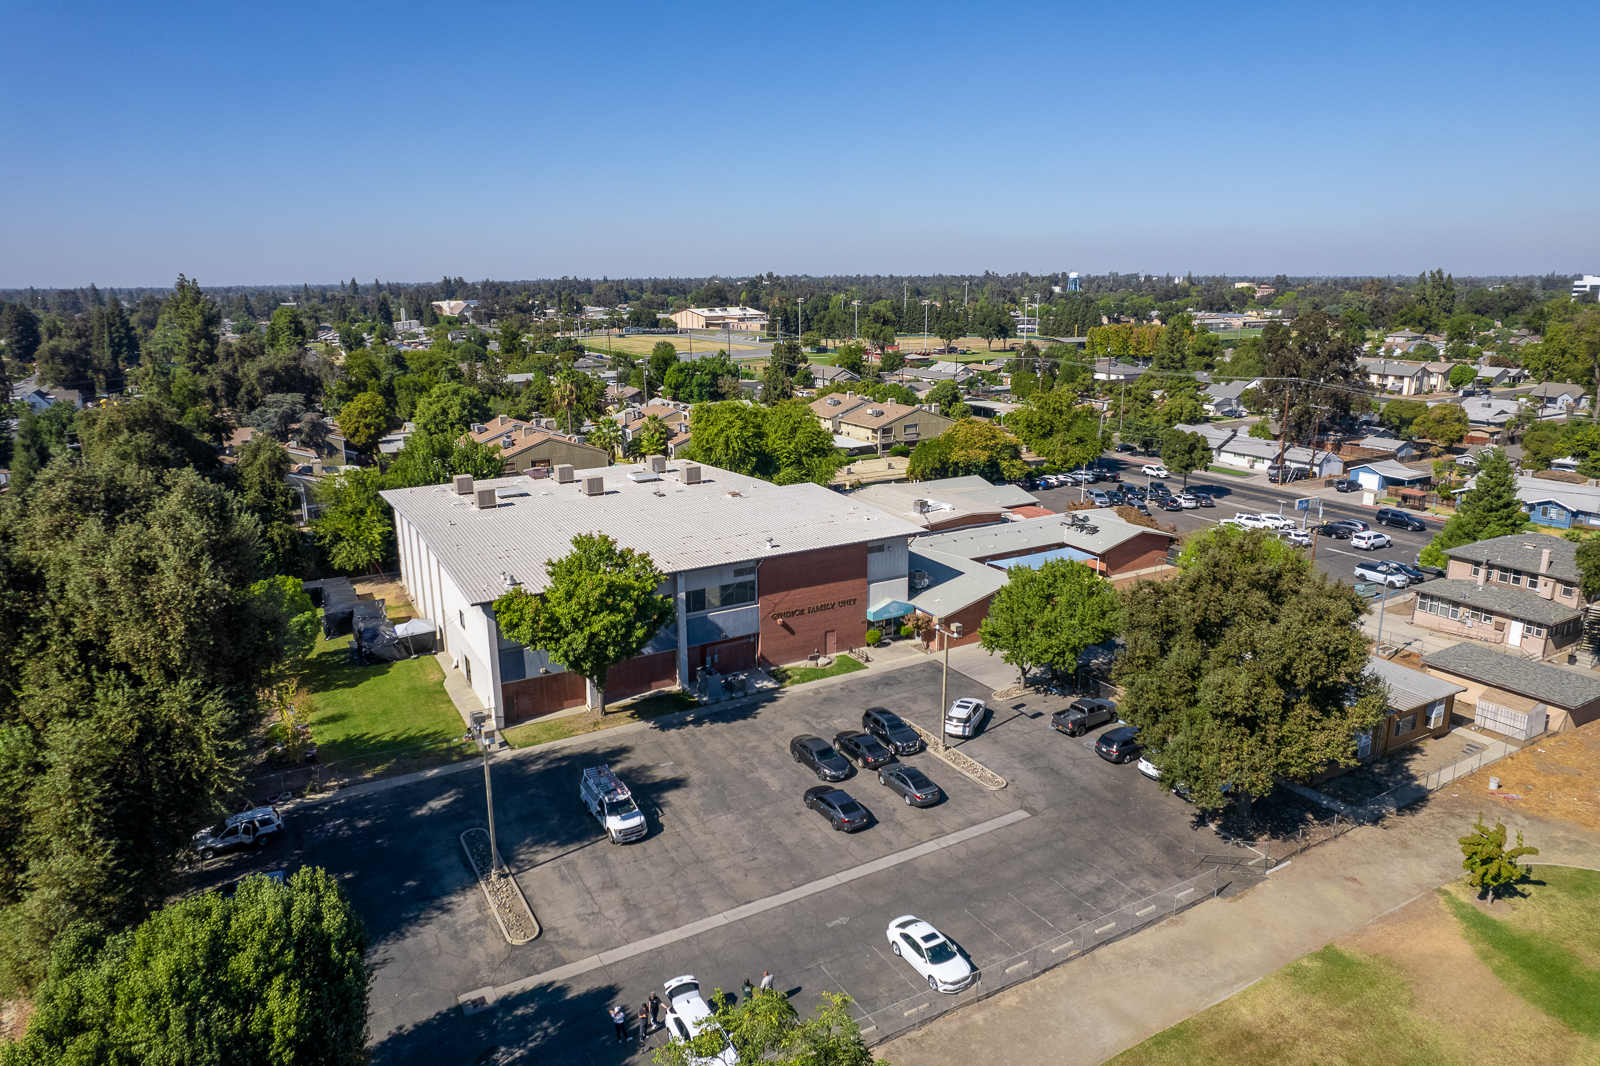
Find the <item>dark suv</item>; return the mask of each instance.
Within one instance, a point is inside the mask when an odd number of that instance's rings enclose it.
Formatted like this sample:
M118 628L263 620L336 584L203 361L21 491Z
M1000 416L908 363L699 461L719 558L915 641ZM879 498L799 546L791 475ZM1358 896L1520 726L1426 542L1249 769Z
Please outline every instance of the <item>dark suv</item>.
M1425 522L1419 517L1405 511L1393 508L1381 508L1376 511L1375 520L1376 525L1391 526L1416 531L1425 531L1427 527Z
M894 713L882 710L869 710L862 714L862 728L880 740L897 755L910 755L922 750L921 736Z
M1141 750L1137 739L1138 729L1133 726L1123 726L1105 732L1096 740L1095 751L1100 757L1114 763L1125 763L1136 757Z
M1053 728L1069 736L1081 736L1096 726L1117 720L1116 706L1109 700L1086 698L1074 701L1069 707L1052 715L1051 723Z
M816 773L819 779L826 781L838 781L847 778L851 772L850 763L823 739L812 735L798 735L791 740L790 749L794 761L808 767Z

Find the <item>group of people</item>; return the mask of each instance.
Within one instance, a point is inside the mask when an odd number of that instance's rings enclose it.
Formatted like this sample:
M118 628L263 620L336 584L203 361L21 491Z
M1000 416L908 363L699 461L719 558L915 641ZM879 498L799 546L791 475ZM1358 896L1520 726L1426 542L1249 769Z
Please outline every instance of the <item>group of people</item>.
M638 1028L637 1038L640 1048L645 1045L650 1034L665 1024L659 1020L662 1004L658 995L653 992L642 1004L637 1014ZM626 1041L628 1034L628 1012L620 1005L612 1007L609 1013L614 1026L616 1039L620 1043ZM753 986L747 977L743 983L742 990L746 1002L754 995L770 992L773 987L773 978L770 971L764 971L758 986Z

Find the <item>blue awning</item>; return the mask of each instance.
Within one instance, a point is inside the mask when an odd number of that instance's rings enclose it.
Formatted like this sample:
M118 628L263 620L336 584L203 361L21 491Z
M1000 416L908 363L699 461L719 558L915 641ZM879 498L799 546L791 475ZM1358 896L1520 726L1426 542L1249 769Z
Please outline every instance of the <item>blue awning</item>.
M887 619L901 617L912 613L915 608L911 604L893 599L889 599L872 606L867 612L867 618L872 621L881 621Z

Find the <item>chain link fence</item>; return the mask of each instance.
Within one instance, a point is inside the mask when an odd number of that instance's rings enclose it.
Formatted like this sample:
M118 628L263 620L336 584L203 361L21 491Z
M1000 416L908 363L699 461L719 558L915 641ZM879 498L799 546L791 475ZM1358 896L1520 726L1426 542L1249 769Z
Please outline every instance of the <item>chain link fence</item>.
M1220 866L1087 921L1030 948L985 965L973 985L958 993L941 993L931 989L857 1017L864 1034L871 1043L878 1043L923 1025L936 1016L963 1005L981 1000L1073 959L1169 918L1219 893L1224 884Z

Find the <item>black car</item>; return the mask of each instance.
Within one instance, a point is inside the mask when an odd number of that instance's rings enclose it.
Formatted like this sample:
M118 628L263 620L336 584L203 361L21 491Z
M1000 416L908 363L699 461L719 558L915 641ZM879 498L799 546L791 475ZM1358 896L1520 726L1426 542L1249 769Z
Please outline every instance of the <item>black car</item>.
M1137 512L1142 515L1148 517L1150 516L1150 512L1149 508L1145 502L1140 501L1133 504Z
M1136 446L1132 444L1123 442L1116 445L1115 451L1119 453L1134 453L1138 450Z
M1291 468L1286 472L1282 470L1273 471L1269 466L1269 483L1278 484L1289 483L1305 479L1309 473L1303 468Z
M802 734L791 739L790 750L794 761L805 765L815 772L820 779L826 781L838 781L847 778L852 771L850 763L823 739L816 736Z
M1096 740L1095 751L1100 757L1114 763L1125 763L1138 756L1141 749L1137 739L1138 729L1133 726L1122 726L1105 732Z
M1109 700L1087 698L1074 701L1069 707L1052 715L1051 724L1054 729L1069 736L1081 736L1093 727L1117 720L1116 706Z
M822 814L830 823L835 831L852 831L865 827L870 819L867 810L844 791L828 785L819 785L808 789L804 794L805 806Z
M881 741L896 755L911 755L921 750L923 744L921 736L894 713L881 710L869 710L862 715L862 728Z
M893 753L875 737L866 732L851 730L839 732L834 738L834 745L845 757L850 759L865 769L877 769L893 760Z
M1341 493L1346 493L1359 490L1360 486L1358 482L1350 479L1339 479L1334 482L1334 488Z
M1182 511L1184 508L1177 498L1172 496L1163 496L1161 506L1164 511Z
M1341 526L1348 529L1353 533L1367 531L1372 528L1365 522L1357 519L1340 519L1330 524Z
M896 766L878 772L878 782L900 795L908 806L925 807L935 805L942 797L942 791L917 768L910 766Z
M1426 531L1427 525L1420 517L1402 510L1391 508L1381 508L1376 511L1375 521L1378 525L1389 526L1406 529L1413 531Z
M1421 568L1395 561L1391 563L1398 571L1403 573L1411 580L1412 584L1419 584L1428 580L1432 575L1424 572Z
M1317 535L1337 539L1349 539L1355 530L1340 523L1325 523L1314 528Z
M1144 501L1147 497L1148 493L1144 488L1134 485L1130 485L1124 487L1121 491L1128 500L1135 501Z
M1120 506L1124 505L1128 502L1125 495L1122 491L1113 489L1106 492L1105 494L1107 498L1113 506Z

